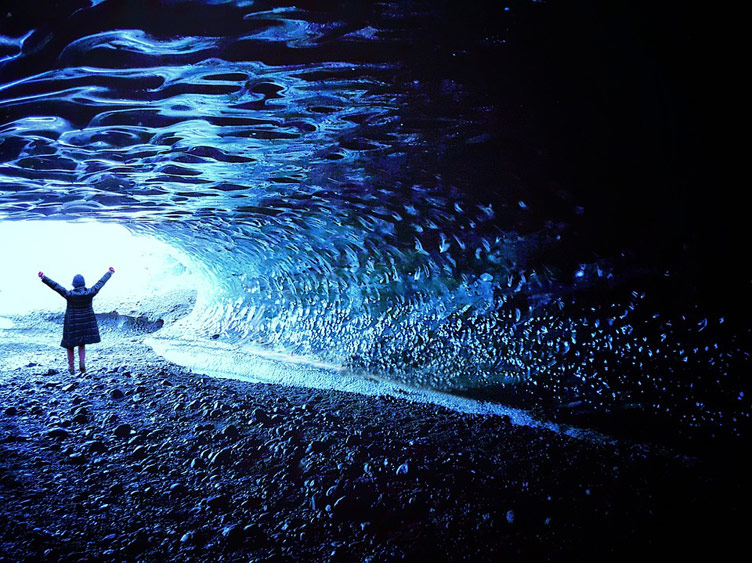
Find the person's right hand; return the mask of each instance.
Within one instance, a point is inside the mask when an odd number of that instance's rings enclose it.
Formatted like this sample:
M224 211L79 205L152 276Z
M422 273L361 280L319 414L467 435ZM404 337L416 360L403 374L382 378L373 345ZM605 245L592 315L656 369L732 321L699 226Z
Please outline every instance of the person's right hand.
M115 271L116 270L112 267L109 267L109 271L110 273L114 273Z
M44 277L44 273L41 271L38 272L38 277L40 278Z

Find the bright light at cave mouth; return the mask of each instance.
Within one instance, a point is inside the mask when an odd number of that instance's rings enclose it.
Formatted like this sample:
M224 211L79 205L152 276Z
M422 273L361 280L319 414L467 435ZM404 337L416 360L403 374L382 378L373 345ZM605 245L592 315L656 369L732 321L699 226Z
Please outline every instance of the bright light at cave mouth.
M41 283L37 276L39 270L65 287L70 288L74 274L82 274L89 288L102 277L111 265L117 272L97 298L96 307L99 312L132 306L141 298L152 297L184 285L190 273L186 265L188 261L182 253L156 238L135 234L125 227L115 223L44 221L1 221L0 226L0 262L4 278L0 282L0 315L20 315L36 311L60 311L64 308L61 297Z

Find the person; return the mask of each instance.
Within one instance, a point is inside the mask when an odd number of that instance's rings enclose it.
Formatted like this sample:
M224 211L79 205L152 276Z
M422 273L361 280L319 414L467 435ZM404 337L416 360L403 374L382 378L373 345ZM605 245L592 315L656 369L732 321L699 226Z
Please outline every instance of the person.
M84 277L80 274L75 275L72 282L73 290L68 290L48 277L41 271L37 274L43 282L67 300L67 306L64 319L63 335L61 346L66 348L70 375L75 374L74 363L74 348L78 346L79 368L81 373L85 373L86 369L85 363L86 345L101 342L96 318L92 305L93 299L115 272L114 268L110 267L108 272L91 288L86 289Z

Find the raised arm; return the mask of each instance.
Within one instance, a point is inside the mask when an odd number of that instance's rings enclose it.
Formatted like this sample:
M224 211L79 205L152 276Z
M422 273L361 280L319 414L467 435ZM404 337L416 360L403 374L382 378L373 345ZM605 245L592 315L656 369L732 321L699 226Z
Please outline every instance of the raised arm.
M46 276L41 272L39 272L39 277L41 278L42 282L61 295L62 297L67 298L69 292L65 288L53 280Z
M91 289L92 295L96 295L102 288L114 273L114 268L110 267L109 271L105 273L105 274L97 283L93 285Z

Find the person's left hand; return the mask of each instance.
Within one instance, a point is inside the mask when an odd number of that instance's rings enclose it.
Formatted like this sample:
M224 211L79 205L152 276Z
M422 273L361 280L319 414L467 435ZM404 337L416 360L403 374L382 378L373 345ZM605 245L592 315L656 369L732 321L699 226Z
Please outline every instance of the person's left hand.
M44 276L44 273L41 271L38 272L38 277L41 278L45 277Z

